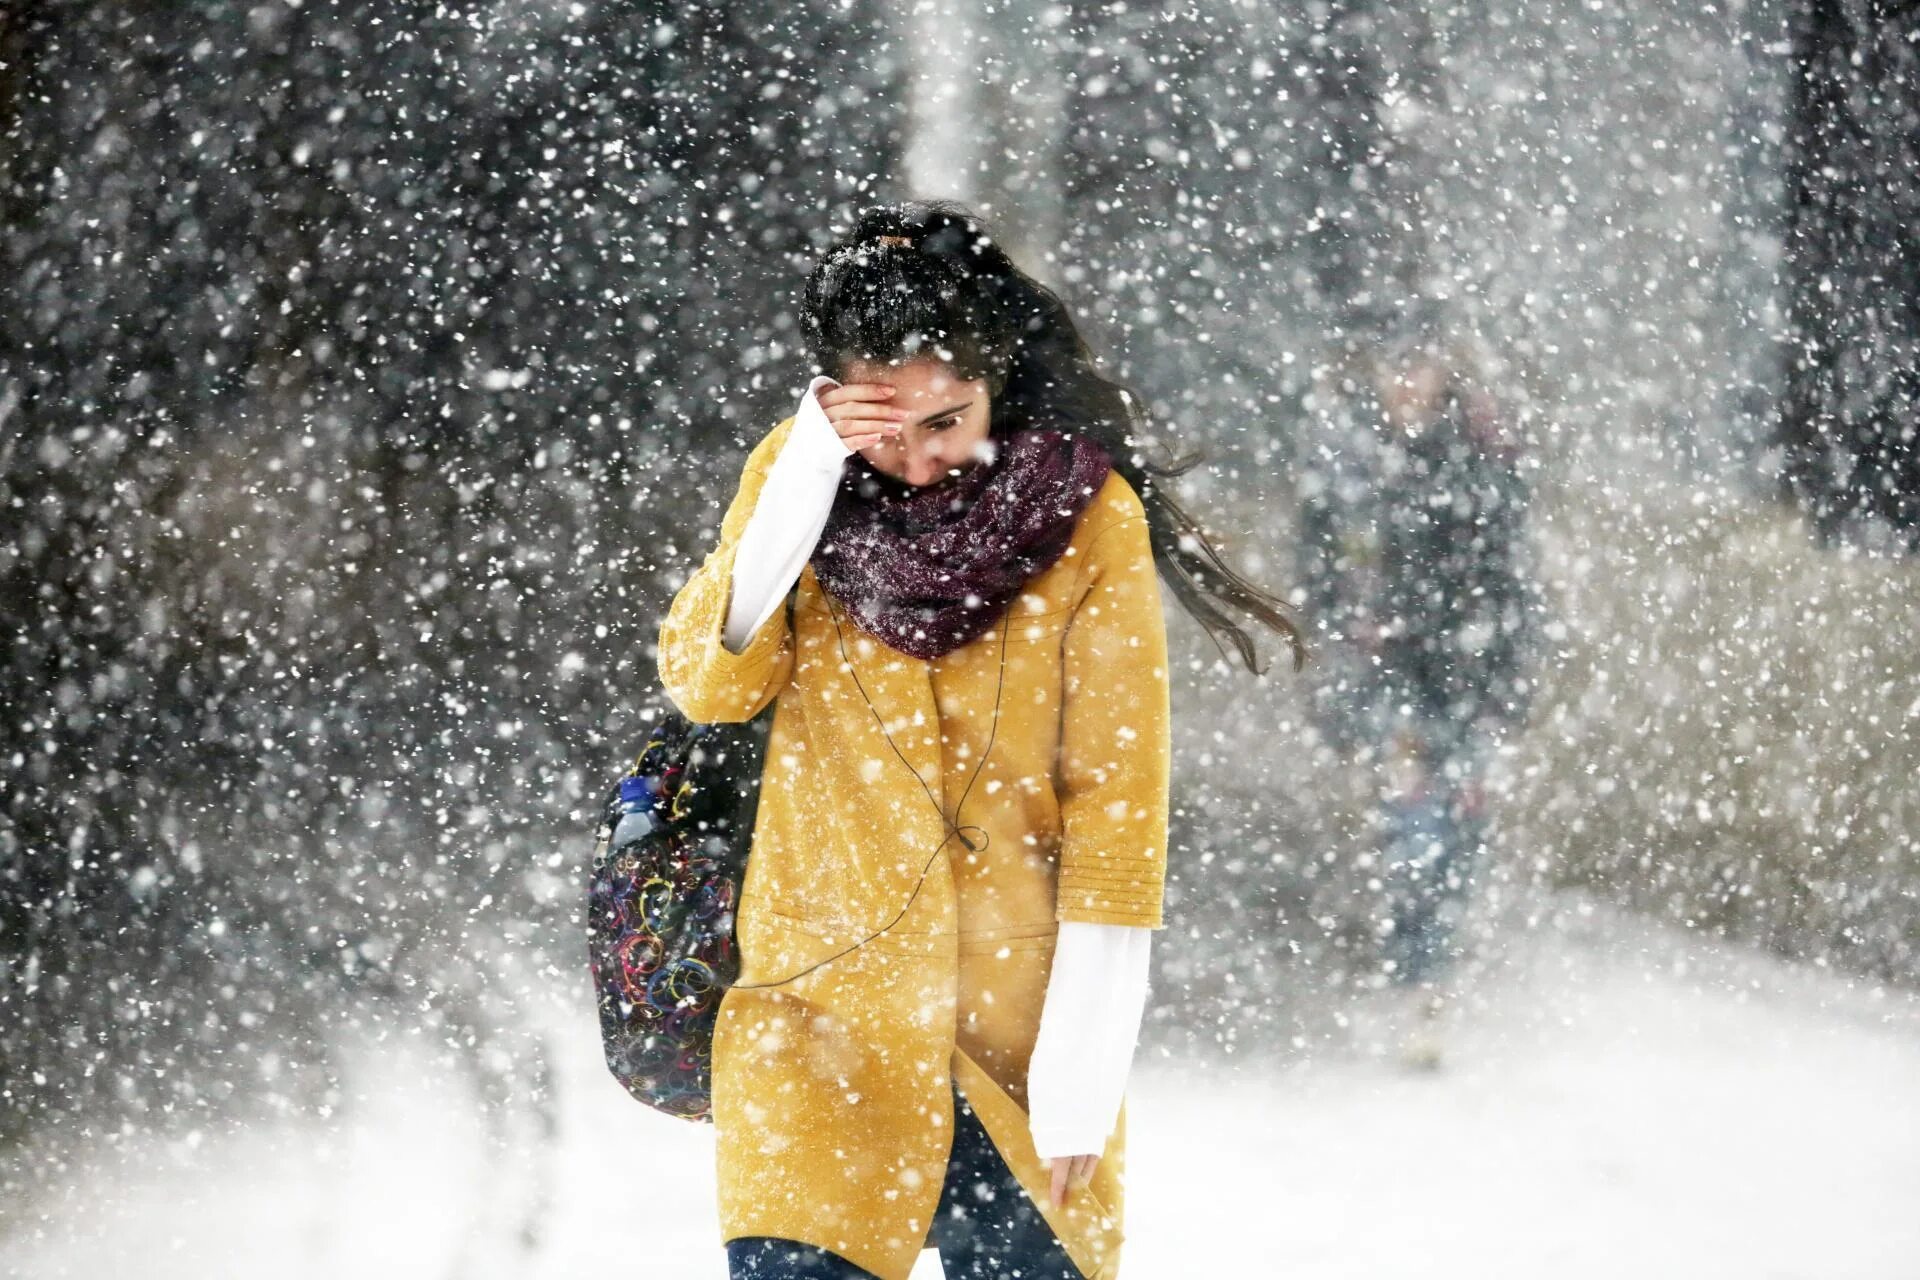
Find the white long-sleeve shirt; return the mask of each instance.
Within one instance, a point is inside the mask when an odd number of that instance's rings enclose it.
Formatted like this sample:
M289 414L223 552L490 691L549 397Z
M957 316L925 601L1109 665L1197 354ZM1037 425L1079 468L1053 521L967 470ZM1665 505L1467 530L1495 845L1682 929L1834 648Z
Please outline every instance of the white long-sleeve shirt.
M1118 1115L1148 995L1151 930L1143 927L1064 920L1060 925L1027 1085L1031 1135L1040 1159L1102 1152ZM821 388L839 384L825 375L815 377L804 391L791 434L771 466L736 553L730 606L722 643L737 653L780 607L813 552L829 516L845 458L852 456L816 398Z

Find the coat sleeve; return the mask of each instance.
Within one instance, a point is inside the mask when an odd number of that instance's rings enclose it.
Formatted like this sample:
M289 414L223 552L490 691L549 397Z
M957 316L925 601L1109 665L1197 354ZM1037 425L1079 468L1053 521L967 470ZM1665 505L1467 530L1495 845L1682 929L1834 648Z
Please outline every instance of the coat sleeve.
M795 421L789 417L773 429L749 454L736 493L722 519L719 543L677 592L661 623L658 636L658 669L663 688L685 716L699 723L745 722L757 715L789 683L794 659L794 645L786 610L775 610L737 653L725 647L723 634L730 610L734 564L744 533L772 465Z
M1063 638L1063 686L1059 754L1055 780L1062 825L1056 920L1161 928L1169 812L1170 756L1170 687L1166 637L1157 572L1144 511L1136 494L1127 488L1122 517L1089 542L1079 600Z

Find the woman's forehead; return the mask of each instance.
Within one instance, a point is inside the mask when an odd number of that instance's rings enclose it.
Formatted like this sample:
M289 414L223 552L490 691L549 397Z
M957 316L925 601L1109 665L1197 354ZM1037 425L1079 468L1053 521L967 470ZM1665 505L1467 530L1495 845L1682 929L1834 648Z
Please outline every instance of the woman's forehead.
M846 382L871 383L896 387L898 396L909 398L924 396L934 397L978 390L978 380L965 378L948 362L930 356L898 362L853 362L848 365Z

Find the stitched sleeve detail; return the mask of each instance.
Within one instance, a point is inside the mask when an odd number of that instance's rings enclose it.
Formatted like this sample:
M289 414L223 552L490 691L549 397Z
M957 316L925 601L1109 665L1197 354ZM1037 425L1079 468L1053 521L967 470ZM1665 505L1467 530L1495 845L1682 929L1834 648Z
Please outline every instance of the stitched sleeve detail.
M1170 691L1165 629L1158 578L1146 520L1123 518L1090 542L1081 596L1063 637L1063 689L1056 787L1062 822L1056 920L1162 927L1170 780Z

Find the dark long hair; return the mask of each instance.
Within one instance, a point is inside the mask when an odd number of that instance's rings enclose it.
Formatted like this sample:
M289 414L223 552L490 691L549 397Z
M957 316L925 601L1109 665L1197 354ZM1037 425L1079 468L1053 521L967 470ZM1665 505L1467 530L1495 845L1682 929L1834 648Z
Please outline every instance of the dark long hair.
M1176 597L1217 644L1225 632L1254 674L1264 674L1247 631L1230 619L1223 605L1257 619L1288 638L1296 671L1307 661L1307 645L1281 599L1255 586L1227 565L1199 523L1154 482L1182 474L1205 459L1201 453L1156 464L1137 450L1151 436L1140 397L1096 371L1094 359L1061 298L1016 266L980 218L955 201L914 200L867 206L848 233L825 252L806 283L800 314L801 332L817 371L843 381L850 364L933 356L949 362L959 377L988 383L994 434L1037 426L1087 434L1099 441L1144 504L1156 566Z

